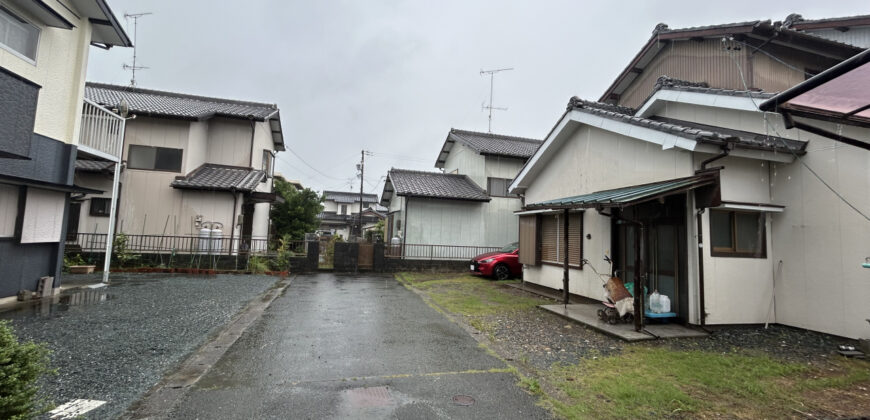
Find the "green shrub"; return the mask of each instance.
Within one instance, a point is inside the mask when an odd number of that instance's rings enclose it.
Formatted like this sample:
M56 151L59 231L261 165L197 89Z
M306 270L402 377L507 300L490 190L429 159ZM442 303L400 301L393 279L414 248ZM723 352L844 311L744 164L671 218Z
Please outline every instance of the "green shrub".
M64 255L63 264L63 271L67 273L70 266L85 265L87 264L83 257L79 254L71 254L69 255Z
M127 267L141 256L132 254L127 247L128 239L126 235L122 233L115 235L113 242L113 258L117 267Z
M270 261L274 270L279 271L289 271L290 265L290 259L296 255L290 248L292 245L292 240L290 234L286 234L278 240L278 246L276 249L276 257Z
M49 351L44 345L29 342L20 343L6 320L0 320L0 418L7 419L27 419L46 412L50 407L47 401L35 397L39 389L36 381L41 375L53 372L48 369Z
M257 255L249 256L247 267L247 271L252 273L259 274L263 273L269 270L269 261L266 257Z

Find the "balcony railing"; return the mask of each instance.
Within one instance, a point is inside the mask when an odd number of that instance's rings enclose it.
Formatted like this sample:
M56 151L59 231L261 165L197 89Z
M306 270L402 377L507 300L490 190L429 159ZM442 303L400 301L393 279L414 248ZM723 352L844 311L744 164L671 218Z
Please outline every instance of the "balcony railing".
M112 161L118 161L122 153L125 119L111 111L85 98L83 105L83 109L78 147L80 151L87 153L94 156Z

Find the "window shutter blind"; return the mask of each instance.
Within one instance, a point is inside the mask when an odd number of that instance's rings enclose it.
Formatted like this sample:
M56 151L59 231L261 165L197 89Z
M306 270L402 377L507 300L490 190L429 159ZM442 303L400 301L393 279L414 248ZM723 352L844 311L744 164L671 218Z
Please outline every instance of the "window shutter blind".
M582 257L583 233L583 213L569 213L569 245L568 249L569 255L569 265L574 266L580 266Z
M538 219L536 215L519 216L519 263L529 265L536 265L538 262L537 225Z
M541 261L555 263L559 263L558 245L559 239L559 234L560 230L558 224L557 217L554 215L545 215L541 217Z

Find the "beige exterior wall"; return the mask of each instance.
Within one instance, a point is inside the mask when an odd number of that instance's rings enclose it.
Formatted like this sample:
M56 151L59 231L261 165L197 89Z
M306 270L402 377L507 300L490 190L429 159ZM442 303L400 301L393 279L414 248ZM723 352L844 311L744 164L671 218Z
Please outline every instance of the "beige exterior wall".
M455 142L444 164L444 173L456 173L466 175L479 186L486 189L486 163L485 158L472 149L458 142Z
M189 128L187 144L183 157L184 161L183 167L187 168L187 172L192 171L206 163L206 159L208 147L208 129L209 125L208 121L196 121L189 123Z
M797 54L781 47L767 46L764 50L770 50L781 59L789 63L793 68L785 66L762 53L750 54L750 49L744 47L738 51L723 49L721 40L717 38L699 42L688 40L673 41L668 45L644 68L642 72L623 93L618 103L625 106L636 107L643 103L651 93L657 79L664 75L674 78L695 82L707 82L711 87L744 90L745 86L762 89L768 92L779 92L805 80L804 69L817 71L835 65L835 61L820 62L803 54Z
M62 142L76 144L81 114L85 78L91 35L91 24L86 20L80 19L55 1L49 0L47 4L77 27L69 30L43 26L37 19L6 1L0 1L7 8L26 20L40 28L39 38L35 63L0 47L0 66L5 68L41 86L35 119L34 132Z
M407 201L407 230L406 243L411 244L456 245L470 246L474 245L485 246L493 246L498 244L485 244L484 202L465 202L453 200L441 200L418 198L412 198Z
M102 174L77 172L75 175L75 184L84 187L103 191L103 194L89 194L86 200L81 203L79 225L78 233L106 233L108 230L109 217L95 216L91 216L90 211L91 199L95 197L106 198L111 198L113 174ZM127 192L123 184L121 187L121 197Z
M235 166L247 167L251 166L251 143L252 131L251 125L248 121L240 120L209 120L208 147L205 160L210 163Z

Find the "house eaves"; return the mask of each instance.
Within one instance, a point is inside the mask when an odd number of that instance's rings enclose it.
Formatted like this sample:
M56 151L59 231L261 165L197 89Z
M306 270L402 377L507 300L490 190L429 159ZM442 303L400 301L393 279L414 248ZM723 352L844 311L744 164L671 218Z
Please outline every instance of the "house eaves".
M731 144L735 147L730 153L731 156L765 160L788 163L793 161L794 155L777 151L778 144L771 144L768 149L758 142L741 138L735 131L717 127L703 127L698 124L687 122L645 118L626 112L626 108L594 102L581 100L575 97L569 103L568 110L547 137L543 144L521 170L509 187L511 193L523 193L529 185L530 181L555 154L561 144L569 139L576 130L584 125L647 142L660 145L663 150L676 148L689 151L714 154L719 153L724 145ZM796 153L802 153L807 143L790 140L786 145Z

